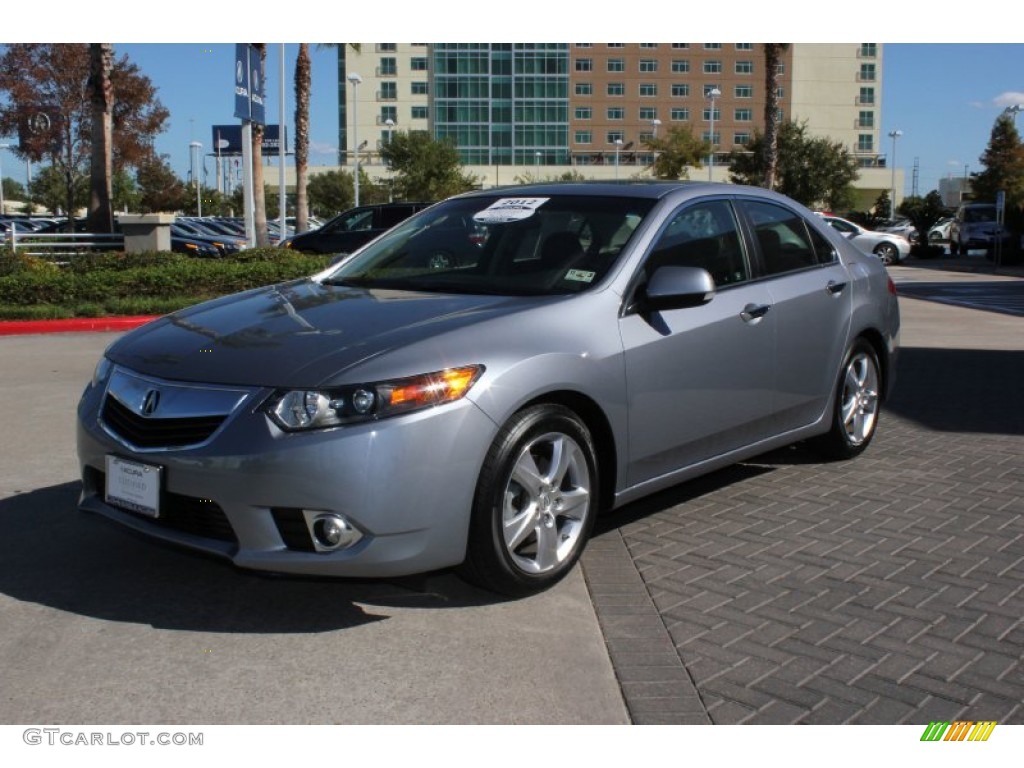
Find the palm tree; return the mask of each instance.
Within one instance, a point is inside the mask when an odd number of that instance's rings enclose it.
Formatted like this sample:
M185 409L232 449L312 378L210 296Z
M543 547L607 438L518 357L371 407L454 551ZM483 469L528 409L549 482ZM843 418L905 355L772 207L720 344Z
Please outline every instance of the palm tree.
M264 133L264 125L260 123L252 123L252 166L254 215L253 217L257 247L264 247L269 245L267 222L262 152L262 144ZM266 51L266 43L253 43L260 55L260 79L264 82Z
M309 117L311 86L311 63L308 44L300 44L295 74L295 155L296 177L296 233L308 230L308 160L309 138ZM361 44L348 44L356 53L361 50ZM338 44L322 44L317 47L336 48Z
M88 87L92 113L90 175L90 193L88 209L88 231L99 233L109 233L113 231L112 197L113 157L113 135L112 131L114 95L111 78L114 54L112 43L100 44L89 44L90 73Z
M764 44L766 101L765 106L765 123L763 147L765 172L764 187L772 190L775 185L778 161L778 79L779 67L783 53L790 44L774 44Z

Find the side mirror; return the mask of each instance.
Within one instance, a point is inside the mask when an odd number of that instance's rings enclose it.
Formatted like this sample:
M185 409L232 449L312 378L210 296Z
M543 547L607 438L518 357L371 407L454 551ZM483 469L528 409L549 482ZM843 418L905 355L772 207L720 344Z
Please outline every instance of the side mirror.
M638 309L643 312L677 309L700 306L708 303L714 298L716 287L713 279L709 272L701 268L680 266L664 266L657 269L648 281L639 298Z

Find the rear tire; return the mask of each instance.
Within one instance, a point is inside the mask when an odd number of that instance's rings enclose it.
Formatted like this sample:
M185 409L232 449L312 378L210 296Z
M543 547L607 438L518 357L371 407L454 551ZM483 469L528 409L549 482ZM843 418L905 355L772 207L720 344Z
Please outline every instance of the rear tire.
M829 432L812 441L813 447L829 458L840 460L850 459L862 453L870 443L876 431L880 408L881 375L877 354L871 345L864 339L858 339L851 348L840 371L832 417L832 425Z
M592 529L599 502L598 470L592 438L584 423L570 409L554 404L539 404L516 413L496 436L482 467L474 498L466 558L459 571L462 578L486 589L512 597L521 597L547 589L563 578L577 562Z

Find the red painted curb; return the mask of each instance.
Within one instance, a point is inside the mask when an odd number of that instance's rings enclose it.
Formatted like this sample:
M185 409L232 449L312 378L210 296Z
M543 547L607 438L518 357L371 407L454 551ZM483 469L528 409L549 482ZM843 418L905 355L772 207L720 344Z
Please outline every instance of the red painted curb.
M0 336L12 335L79 332L124 331L135 328L156 319L159 316L133 316L125 317L76 318L51 320L9 321L0 321Z

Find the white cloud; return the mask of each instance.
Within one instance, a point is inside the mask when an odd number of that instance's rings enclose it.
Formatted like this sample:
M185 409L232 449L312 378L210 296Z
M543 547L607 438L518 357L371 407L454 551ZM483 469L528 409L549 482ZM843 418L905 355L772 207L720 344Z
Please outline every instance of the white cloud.
M1001 94L994 98L993 102L996 106L1005 107L1011 106L1019 104L1024 104L1024 92L1019 92L1009 91Z

